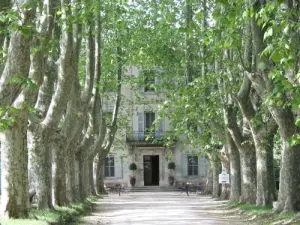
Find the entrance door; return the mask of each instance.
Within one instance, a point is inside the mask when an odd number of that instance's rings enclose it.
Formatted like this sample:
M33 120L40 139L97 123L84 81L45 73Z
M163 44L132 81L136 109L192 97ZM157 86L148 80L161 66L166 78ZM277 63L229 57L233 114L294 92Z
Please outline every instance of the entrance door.
M143 157L144 161L144 185L146 186L155 185L159 185L159 155L146 155Z

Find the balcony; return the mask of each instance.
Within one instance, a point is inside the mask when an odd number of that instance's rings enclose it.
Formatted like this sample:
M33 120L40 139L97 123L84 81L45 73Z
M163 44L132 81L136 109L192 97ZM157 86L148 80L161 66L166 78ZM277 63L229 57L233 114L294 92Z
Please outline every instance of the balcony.
M129 145L142 146L164 146L164 139L168 137L170 133L171 132L164 132L166 131L161 132L151 133L144 131L141 132L131 132L126 134L126 141Z

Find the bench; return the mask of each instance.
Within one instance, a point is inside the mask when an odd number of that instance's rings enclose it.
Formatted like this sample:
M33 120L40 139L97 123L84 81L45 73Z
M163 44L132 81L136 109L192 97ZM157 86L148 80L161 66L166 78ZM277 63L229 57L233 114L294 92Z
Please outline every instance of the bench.
M119 194L120 197L120 193L125 191L125 185L124 185L120 183L107 183L103 186L105 186L106 191L110 192L114 192Z
M179 188L182 192L186 192L186 193L189 197L189 192L191 193L195 192L193 193L201 192L203 191L205 186L203 182L199 182L199 184L194 184L190 182L186 182L176 181L175 183L175 187Z

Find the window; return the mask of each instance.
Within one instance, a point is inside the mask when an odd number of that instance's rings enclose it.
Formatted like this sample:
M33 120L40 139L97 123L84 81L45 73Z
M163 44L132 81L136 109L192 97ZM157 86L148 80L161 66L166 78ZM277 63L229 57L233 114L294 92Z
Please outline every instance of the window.
M194 176L198 175L198 156L188 156L188 175L190 176Z
M104 117L107 124L110 124L112 120L113 113L111 112L103 112L103 117Z
M144 91L147 92L151 92L155 91L154 84L155 86L155 70L145 70L144 72L143 70L144 84Z
M109 156L105 158L105 177L114 177L115 175L115 167L114 158L113 156Z
M187 121L187 129L190 131L197 132L198 130L197 124L196 121L191 121L189 118Z
M145 130L146 132L150 132L150 130L152 126L154 121L155 121L155 113L153 112L145 112L145 124L144 122L145 126Z

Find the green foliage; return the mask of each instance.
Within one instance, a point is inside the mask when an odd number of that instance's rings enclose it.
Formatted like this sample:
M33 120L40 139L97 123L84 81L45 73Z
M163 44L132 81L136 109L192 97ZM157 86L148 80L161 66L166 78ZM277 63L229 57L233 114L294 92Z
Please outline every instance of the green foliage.
M10 81L10 83L14 84L18 84L22 85L26 88L37 88L37 86L31 78L29 78L21 76L15 76L17 77L13 77Z
M169 162L168 165L168 169L174 170L175 168L175 163L173 162Z
M271 224L300 224L299 217L299 213L289 212L276 213L276 212L272 210L272 207L268 206L258 206L254 205L235 202L230 202L228 203L224 203L231 208L237 208L245 212L249 215L257 217L252 222L256 224L266 224L264 225Z
M137 165L135 163L131 163L129 166L129 170L133 171L137 170Z
M13 126L15 123L17 119L19 113L21 113L22 109L18 109L12 106L5 107L1 107L0 105L0 131L3 131L9 129L9 127Z
M258 206L249 204L233 202L227 203L228 206L233 207L237 207L243 210L256 214L262 214L271 213L272 211L272 207L268 206Z
M29 219L16 219L0 220L0 222L6 225L45 225L52 224L54 225L67 224L74 221L75 218L91 210L92 208L92 202L97 200L98 199L103 197L101 196L91 196L84 200L86 201L73 203L69 205L60 207L56 206L53 210L31 210L30 213Z

